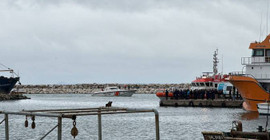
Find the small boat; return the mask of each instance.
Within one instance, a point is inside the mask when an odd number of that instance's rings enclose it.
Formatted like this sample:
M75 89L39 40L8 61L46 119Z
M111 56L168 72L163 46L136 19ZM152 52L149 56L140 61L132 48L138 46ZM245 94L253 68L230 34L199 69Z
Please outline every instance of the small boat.
M264 103L258 103L257 105L258 111L260 115L270 115L270 104L266 102Z
M112 87L106 87L103 91L95 92L91 95L94 96L121 96L130 97L137 91L135 90L131 90L119 89L118 87L114 86Z
M210 131L204 131L202 132L204 139L205 140L270 140L269 136L270 134L267 130L269 129L265 128L265 131L262 126L258 126L257 131L258 129L257 133L256 131L249 132L243 131L242 121L233 121L232 124L232 128L230 132L226 132Z

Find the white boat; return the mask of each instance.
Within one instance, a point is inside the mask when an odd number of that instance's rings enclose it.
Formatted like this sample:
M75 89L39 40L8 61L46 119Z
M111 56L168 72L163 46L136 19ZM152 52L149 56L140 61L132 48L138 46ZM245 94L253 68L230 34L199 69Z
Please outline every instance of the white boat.
M91 95L94 96L124 96L129 97L133 95L136 91L137 90L131 90L119 89L119 88L115 86L113 87L106 87L104 90L104 91L95 92Z
M264 102L266 103L258 103L257 105L258 111L260 115L270 115L270 103Z

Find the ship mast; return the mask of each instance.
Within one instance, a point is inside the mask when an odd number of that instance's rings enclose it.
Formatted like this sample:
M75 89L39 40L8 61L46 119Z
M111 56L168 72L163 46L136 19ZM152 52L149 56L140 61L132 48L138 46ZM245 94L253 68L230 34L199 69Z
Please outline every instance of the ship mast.
M218 72L218 67L217 69L218 63L219 62L217 57L218 53L218 49L216 49L215 53L214 51L213 60L213 72L215 76Z

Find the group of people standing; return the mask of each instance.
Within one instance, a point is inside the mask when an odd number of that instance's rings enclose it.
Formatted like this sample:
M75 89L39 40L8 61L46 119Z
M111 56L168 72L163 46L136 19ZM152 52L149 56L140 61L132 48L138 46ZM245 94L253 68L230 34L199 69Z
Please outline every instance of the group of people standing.
M167 100L169 97L169 92L171 92L173 95L172 99L213 99L211 100L218 99L231 99L236 100L235 91L230 90L228 95L225 95L223 92L223 90L211 89L197 89L193 90L187 89L175 89L170 91L168 89L167 91L166 89L165 94ZM238 91L237 93L237 98L238 96Z

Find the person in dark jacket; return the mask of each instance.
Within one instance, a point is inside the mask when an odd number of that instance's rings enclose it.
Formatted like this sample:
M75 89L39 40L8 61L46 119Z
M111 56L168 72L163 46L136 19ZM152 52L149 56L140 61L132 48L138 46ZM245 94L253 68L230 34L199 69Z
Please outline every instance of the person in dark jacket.
M168 95L169 93L167 89L166 90L165 92L166 100L168 100Z

